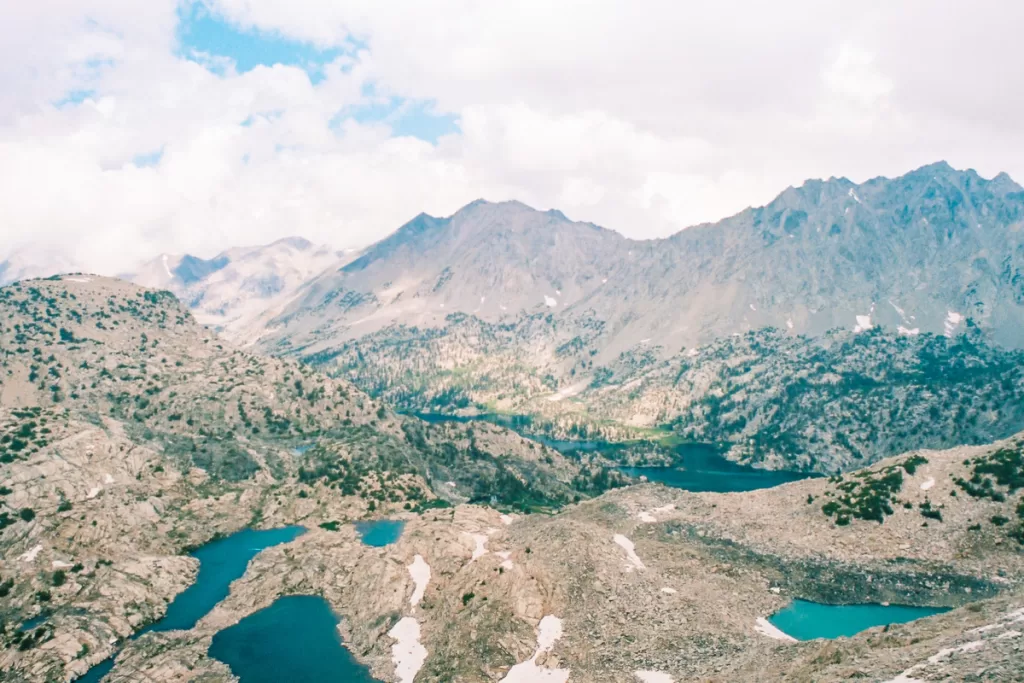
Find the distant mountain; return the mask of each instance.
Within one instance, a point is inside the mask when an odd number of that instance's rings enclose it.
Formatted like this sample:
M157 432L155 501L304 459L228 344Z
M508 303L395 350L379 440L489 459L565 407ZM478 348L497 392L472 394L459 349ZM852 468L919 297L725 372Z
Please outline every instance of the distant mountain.
M263 324L278 313L296 294L304 283L328 267L341 265L354 256L354 252L339 252L324 246L318 246L300 237L290 237L263 246L232 248L210 259L204 259L189 255L178 256L165 254L143 265L137 272L122 276L144 286L172 291L190 308L198 321L215 328L228 338L243 341L257 337Z
M467 312L489 320L507 319L528 311L543 310L560 311L580 301L598 287L610 267L628 256L630 241L612 231L589 224L573 222L557 211L539 212L517 202L494 204L477 200L447 219L421 214L387 238L367 249L360 257L339 270L326 272L310 283L304 294L293 302L275 324L285 326L284 334L302 337L311 329L351 338L395 322L441 325L449 312Z
M644 341L662 347L667 354L732 334L772 325L795 334L819 335L832 328L866 329L879 324L910 335L925 331L952 335L963 330L968 317L998 344L1024 346L1024 190L1003 173L990 180L939 162L894 179L877 178L859 185L845 179L813 180L786 190L767 206L748 209L719 223L696 226L661 240L635 241L590 224L571 221L557 211L539 212L519 203L474 202L447 219L420 215L342 269L329 271L312 281L273 323L269 338L288 350L321 351L395 323L443 328L447 314L460 311L490 322L516 320L525 315L549 311L563 328L602 328L594 347L600 360L608 360Z
M45 277L59 273L67 273L81 270L81 266L71 256L56 249L29 246L18 249L8 255L4 260L0 260L0 286L13 282L30 278Z

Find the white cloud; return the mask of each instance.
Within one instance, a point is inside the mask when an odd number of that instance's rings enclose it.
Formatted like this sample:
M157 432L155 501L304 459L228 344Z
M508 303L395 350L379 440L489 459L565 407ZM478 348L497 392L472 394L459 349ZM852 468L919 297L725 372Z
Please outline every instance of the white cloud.
M641 237L661 235L768 201L786 186L810 177L894 175L939 158L992 175L1003 170L1024 179L1024 90L1024 60L1017 59L1015 28L1024 20L1024 7L1011 1L890 3L787 0L780 4L595 1L498 3L453 0L395 2L316 0L209 0L212 10L242 25L330 47L354 37L365 46L356 56L339 58L315 86L302 69L277 65L239 74L213 56L214 71L177 55L177 0L55 0L11 6L0 23L0 58L8 65L0 79L0 257L22 244L74 250L86 267L114 272L163 250L210 254L225 246L299 234L341 247L372 241L420 211L447 215L475 197L521 200ZM462 131L435 144L392 135L388 123L364 124L337 114L366 101L365 85L373 83L378 94L436 101L437 110L457 115ZM73 91L91 92L82 103L54 105ZM133 159L159 152L156 165L137 168Z

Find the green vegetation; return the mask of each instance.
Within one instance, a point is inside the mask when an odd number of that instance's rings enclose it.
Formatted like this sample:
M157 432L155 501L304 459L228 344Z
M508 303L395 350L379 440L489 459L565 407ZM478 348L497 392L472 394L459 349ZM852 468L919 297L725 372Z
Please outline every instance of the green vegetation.
M1019 441L1008 447L1004 447L982 456L967 460L964 464L970 468L970 479L956 478L955 483L970 495L977 498L989 498L998 502L1004 501L1007 494L1012 494L1024 487L1024 442ZM1008 489L1002 492L998 487Z
M957 477L953 480L958 487L974 498L987 499L997 502L1005 502L1008 497L1024 487L1024 441L1017 440L1008 446L1002 447L978 457L967 459L963 464L968 468L969 478ZM1016 507L1018 522L1006 532L1010 538L1024 545L1024 498ZM989 520L998 527L1006 526L1010 520L1002 515L996 515Z
M918 449L988 442L993 429L1006 435L1024 428L1024 353L989 346L976 337L963 336L953 339L932 335L905 337L876 328L860 334L836 331L826 336L825 342L790 337L774 330L759 330L704 346L695 359L680 358L676 389L695 398L670 424L681 436L698 440L735 443L745 458L755 462L780 456L805 468L825 471L862 466L886 456ZM700 383L710 375L710 385Z
M834 488L826 491L824 495L833 498L823 505L822 510L827 517L832 517L837 525L842 526L848 525L853 518L883 523L886 516L892 515L897 494L902 490L904 472L909 473L928 461L920 456L913 456L900 463L875 470L862 470L852 474L848 480L840 475L828 479ZM927 512L922 503L922 514L929 517L935 514L940 515L935 519L941 519L941 513L932 509L929 502Z
M51 431L47 424L53 418L48 412L45 416L41 407L32 407L21 409L15 409L10 412L7 420L0 424L0 465L26 459L48 444Z
M929 499L919 504L919 509L922 515L927 518L939 521L943 520L941 511L938 507L933 507Z

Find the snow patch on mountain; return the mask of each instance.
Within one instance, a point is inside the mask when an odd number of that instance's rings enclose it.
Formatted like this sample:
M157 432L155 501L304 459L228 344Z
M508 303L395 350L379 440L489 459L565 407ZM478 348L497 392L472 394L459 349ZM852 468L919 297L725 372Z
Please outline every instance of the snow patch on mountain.
M616 534L613 538L614 542L618 545L625 551L630 564L628 568L630 571L635 568L641 570L646 569L645 565L636 553L634 543L624 535L620 534Z
M964 320L964 316L954 311L947 311L947 315L944 321L944 334L948 337L952 337L957 328Z
M529 660L513 666L500 683L567 683L570 673L570 669L550 669L539 666L536 661L542 654L550 650L561 637L563 633L561 619L552 615L547 615L541 619L537 629L537 649Z
M418 605L422 600L431 577L431 568L421 555L416 554L412 564L407 567L408 571L415 585L414 591L410 598L410 604L414 607Z
M412 683L427 658L428 653L425 647L420 642L421 633L419 623L415 618L407 616L401 619L387 634L396 641L392 647L392 659L395 665L395 673L400 683Z

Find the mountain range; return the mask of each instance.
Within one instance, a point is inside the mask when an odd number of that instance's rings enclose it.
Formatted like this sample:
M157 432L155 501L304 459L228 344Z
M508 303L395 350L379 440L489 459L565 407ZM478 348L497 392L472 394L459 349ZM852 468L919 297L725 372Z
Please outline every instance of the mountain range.
M204 323L229 339L270 355L293 356L353 381L372 395L411 411L527 413L552 436L587 433L613 439L634 438L651 430L720 443L733 457L763 466L808 468L831 472L915 448L986 442L1024 429L1024 416L1009 408L1020 394L1017 351L1024 346L1024 190L1004 173L988 179L940 161L896 178L811 180L787 189L771 202L715 223L695 226L663 239L634 241L614 231L514 202L474 201L447 218L420 215L362 252L341 252L292 237L266 246L230 249L212 258L162 255L123 277L148 287L171 290ZM871 399L895 419L879 422L868 412L851 408L822 425L814 393L839 380L839 387L904 388ZM789 385L789 410L780 410L772 392ZM819 387L799 401L793 397L808 379ZM4 272L31 272L24 257ZM778 363L781 352L796 361ZM842 405L830 388L831 405Z
M246 342L266 335L265 345L280 342L314 351L395 324L442 328L449 313L465 313L489 322L510 321L543 311L568 325L602 324L599 358L609 359L643 341L671 353L728 335L768 326L814 337L832 328L866 329L877 324L911 334L919 332L956 333L969 317L995 342L1008 347L1024 346L1024 188L1002 173L989 180L939 161L896 178L876 178L858 185L844 178L810 181L788 188L766 206L748 209L717 223L696 225L663 239L638 241L589 223L573 222L557 211L538 211L520 203L475 201L445 219L422 214L363 251L337 251L294 236L260 247L231 248L212 258L164 254L122 276L145 286L170 289L193 309L200 320ZM56 251L23 249L0 263L0 282L53 274L74 266L74 259Z
M1024 345L1024 190L1003 173L988 181L973 171L959 171L939 162L894 179L877 178L859 185L843 178L809 182L786 190L765 207L748 209L718 223L691 227L665 239L636 241L587 223L573 222L557 211L539 212L519 203L473 202L447 219L420 215L343 267L322 273L273 321L269 337L312 352L393 324L440 327L451 312L468 313L489 322L508 321L543 311L570 328L602 325L597 360L606 360L644 341L671 353L727 335L769 326L814 336L832 328L865 329L879 324L913 334L920 332L955 334L969 317L1000 345Z

